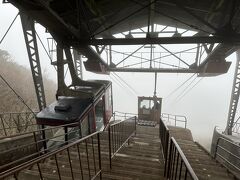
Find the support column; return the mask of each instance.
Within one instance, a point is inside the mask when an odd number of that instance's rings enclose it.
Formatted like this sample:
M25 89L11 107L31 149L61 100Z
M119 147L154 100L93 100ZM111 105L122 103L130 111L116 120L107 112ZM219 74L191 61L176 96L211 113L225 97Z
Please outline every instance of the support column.
M232 135L232 130L234 123L236 111L238 103L240 92L240 50L239 48L236 52L236 65L234 77L233 82L232 92L231 97L229 109L227 125L226 127L225 134L230 135Z
M46 103L44 89L42 77L40 62L38 50L37 41L36 36L34 23L33 19L21 12L20 15L22 24L23 32L26 44L27 51L29 59L34 84L38 102L39 110L41 110L46 107Z

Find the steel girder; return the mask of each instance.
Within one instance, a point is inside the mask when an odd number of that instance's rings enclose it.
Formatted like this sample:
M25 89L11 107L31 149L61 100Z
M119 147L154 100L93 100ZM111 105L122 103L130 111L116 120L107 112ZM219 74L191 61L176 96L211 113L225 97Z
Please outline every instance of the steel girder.
M240 50L239 48L236 52L236 66L234 75L233 84L232 90L230 103L228 115L228 119L226 128L225 133L229 135L232 135L232 129L234 125L234 122L237 108L239 99L240 91Z
M81 79L83 79L82 66L82 62L81 55L78 53L79 52L74 49L73 52L73 57L74 61L75 69L77 76Z
M172 68L111 68L111 66L108 70L112 72L134 72L155 73L199 73L199 70L197 69L180 69L174 68L176 69Z
M46 107L46 103L45 96L44 87L42 77L41 68L38 50L36 35L35 31L35 27L33 19L24 13L22 11L20 14L25 41L28 55L31 69L32 75L36 93L39 109L40 110L41 110Z
M74 46L80 46L91 45L95 46L98 45L132 45L153 44L188 44L209 43L225 43L240 44L240 36L238 35L232 36L201 36L181 37L167 37L147 38L127 38L101 39L95 39L85 40L83 39L80 41L73 43Z
M33 17L40 23L44 26L48 28L49 32L57 39L62 42L63 42L68 46L72 46L82 54L88 58L87 62L85 64L87 70L103 73L107 73L106 71L111 69L108 64L104 62L100 55L93 50L90 45L124 45L151 44L181 44L216 43L226 43L230 42L236 44L240 42L240 36L232 31L227 31L227 27L224 32L221 30L214 32L213 36L209 36L203 33L202 36L182 37L171 37L151 38L151 36L146 38L115 38L103 37L103 39L95 39L91 36L84 36L82 30L78 31L80 27L74 26L66 20L66 18L52 7L50 1L39 0L33 3L17 0L11 0L11 3L19 8L24 10L29 13ZM139 9L145 9L148 7L150 7L147 12L149 13L150 10L159 15L154 8L151 7L151 3L147 4L138 4L142 7ZM113 27L113 25L116 26L130 18L131 16L127 16L116 23L111 25L107 26L104 32ZM181 11L189 12L184 6L177 4ZM202 22L202 17L200 22L206 25L206 22ZM99 36L104 35L104 33L100 33ZM40 14L39 9L42 9ZM190 12L190 17L193 14ZM76 18L79 18L76 14ZM196 19L199 21L199 18Z

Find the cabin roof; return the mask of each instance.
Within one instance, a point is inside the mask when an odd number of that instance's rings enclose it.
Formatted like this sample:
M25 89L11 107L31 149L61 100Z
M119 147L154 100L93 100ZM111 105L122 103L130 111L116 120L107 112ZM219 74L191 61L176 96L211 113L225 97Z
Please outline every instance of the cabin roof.
M76 122L77 121L84 115L89 109L93 102L90 98L85 99L81 99L76 97L59 97L59 99L48 106L40 112L38 113L36 117L37 121L37 124L41 124L58 125Z

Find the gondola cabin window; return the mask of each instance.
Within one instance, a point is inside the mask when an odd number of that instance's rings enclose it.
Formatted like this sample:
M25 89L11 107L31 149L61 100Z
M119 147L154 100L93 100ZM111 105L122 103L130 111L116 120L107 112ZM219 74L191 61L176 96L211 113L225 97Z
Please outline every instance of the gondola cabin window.
M82 135L83 137L92 133L96 131L96 125L94 115L94 113L93 108L83 120L81 124L81 129Z
M162 99L155 96L153 97L147 97L141 96L143 97L138 97L138 116L139 120L147 121L151 121L158 122L160 118L161 110Z
M83 137L89 135L89 125L88 116L86 116L82 121L81 125L81 129L82 135Z
M90 129L90 133L94 133L96 130L96 125L95 120L94 113L93 109L89 112L88 117Z
M103 129L104 127L104 108L103 103L104 105L103 96L96 105L95 107L96 123L96 131L99 131Z
M151 112L151 110L154 105L154 101L152 100L143 100L142 102L141 100L141 105L140 106L142 110L142 113L145 114L150 114Z
M111 86L106 90L105 97L105 117L106 115L105 124L106 124L108 123L112 116L112 91Z

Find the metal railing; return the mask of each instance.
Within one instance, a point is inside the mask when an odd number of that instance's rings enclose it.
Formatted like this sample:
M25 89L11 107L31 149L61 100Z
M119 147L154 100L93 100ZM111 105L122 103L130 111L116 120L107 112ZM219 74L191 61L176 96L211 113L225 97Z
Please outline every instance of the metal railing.
M232 169L237 172L240 172L240 146L225 138L221 137L220 136L217 140L216 147L214 155L214 158L219 160L225 162L224 164L226 164L228 168Z
M182 127L186 128L187 126L187 120L186 116L178 115L174 115L166 113L162 113L161 115L161 119L168 125ZM134 113L130 113L115 111L113 114L114 120L116 120L116 118L121 119L119 120L123 120L133 116L137 116L138 117L138 114ZM146 116L148 116L147 114ZM136 119L138 120L138 118Z
M164 113L161 114L161 119L168 125L176 126L181 127L182 127L186 128L187 126L187 118L185 116L179 115L175 115Z
M70 143L53 151L31 160L14 167L1 173L0 174L0 179L9 178L15 179L17 180L20 175L24 176L24 173L29 169L36 172L34 175L38 179L44 180L54 176L55 175L59 180L63 179L67 177L73 179L94 179L99 176L101 180L102 178L101 155L100 145L101 147L100 138L100 132L95 132L95 133ZM43 163L47 161L49 163Z
M236 121L238 122L235 122L232 129L232 133L238 135L240 135L240 122Z
M185 179L183 180L189 179L198 180L198 178L193 170L186 157L179 146L173 136L172 138L171 136L170 145L168 157L167 174L167 179Z
M198 179L187 159L179 146L176 141L172 136L170 139L170 135L169 130L166 124L160 118L159 129L159 133L162 146L165 163L164 166L164 176L168 179L192 179L196 180Z
M36 113L28 112L10 112L6 113L0 113L0 137L9 136L21 133L26 132L32 131L37 129L37 127L35 117Z
M129 140L136 132L136 116L134 117L132 117L119 122L114 123L109 125L108 130L109 151L109 153L110 169L112 166L112 159L119 151L124 145L125 143L129 142Z
M129 113L117 111L114 111L113 115L113 119L114 121L117 120L126 120L124 119L133 118L131 117L136 116L137 118L138 114L134 113Z
M168 128L160 118L159 125L159 134L163 150L163 154L165 162L165 167L164 176L166 175L167 161L168 155L169 139L169 130Z
M0 161L0 171L2 171L10 168L17 165L41 155L59 148L60 147L67 144L77 140L82 137L81 122L75 122L77 123L73 123L60 126L53 127L49 127L44 129L40 129L30 132L28 132L12 136L11 135L11 139L15 139L18 140L23 139L22 143L18 145L14 145L10 148L5 149L0 152L0 156L3 157ZM10 163L8 158L4 159L5 157L9 157L12 156ZM26 142L24 142L24 138L25 140L27 136L29 140ZM45 135L43 138L43 134Z

